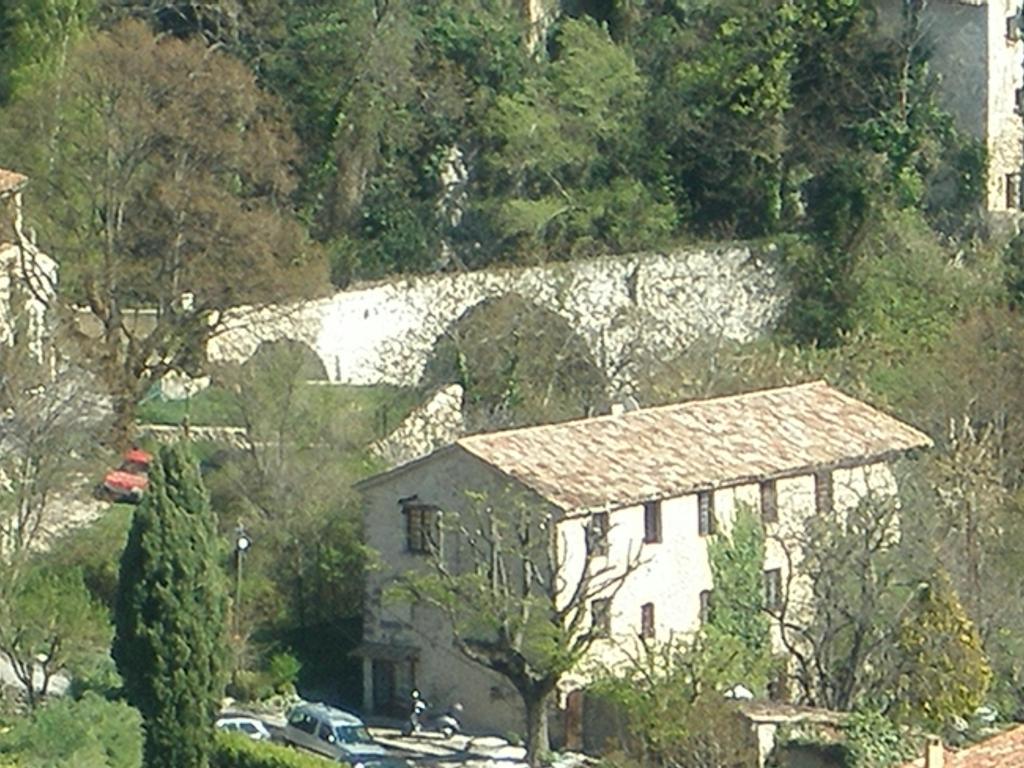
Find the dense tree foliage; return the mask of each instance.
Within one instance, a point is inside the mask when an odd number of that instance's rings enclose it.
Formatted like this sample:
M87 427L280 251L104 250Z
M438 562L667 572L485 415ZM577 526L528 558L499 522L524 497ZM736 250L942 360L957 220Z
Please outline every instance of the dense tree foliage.
M220 369L216 382L232 392L231 410L245 431L245 448L227 456L209 475L209 485L226 540L233 537L234 528L241 520L255 544L246 556L242 612L236 616L234 645L238 666L272 655L274 644L291 631L300 636L359 621L361 615L364 571L369 559L360 539L360 519L352 483L369 473L373 465L365 449L379 435L373 430L374 413L361 420L339 408L339 400L326 381L322 362L303 344L265 343L244 366Z
M115 615L116 632L112 652L124 681L125 696L142 714L145 733L144 762L149 768L186 766L207 767L214 721L224 689L226 589L220 568L215 523L196 464L183 445L163 447L150 468L150 484L145 499L137 509L122 558Z
M60 256L62 299L88 310L92 321L84 326L86 355L113 397L121 431L126 431L139 397L169 369L196 369L206 339L216 331L227 307L307 294L317 286L316 260L303 250L304 235L284 204L293 184L288 166L295 151L291 132L275 119L275 102L257 88L253 76L242 64L192 41L159 40L139 22L127 22L72 47L66 71L35 83L12 108L0 143L19 154L22 170L38 178L36 206L41 234ZM153 313L142 320L131 309L144 305Z
M931 727L942 726L955 717L968 718L984 701L992 676L977 630L967 616L947 575L940 572L920 586L911 606L902 620L896 643L898 679L894 692L897 716L907 719L916 719Z
M773 673L770 632L771 624L765 608L764 582L765 542L764 528L758 516L748 506L740 504L728 533L709 541L708 558L714 585L708 619L703 631L707 642L713 646L732 644L737 655L734 665L739 676L733 683L764 693Z
M19 683L24 689L30 706L34 708L48 695L53 678L59 673L72 674L96 653L104 653L110 641L109 617L107 611L93 599L84 585L79 571L54 572L43 568L36 568L0 588L0 655L11 667Z
M50 768L139 768L141 763L142 743L141 722L137 711L123 702L106 700L93 693L88 693L79 699L67 697L56 700L0 732L0 766L46 766Z
M982 156L937 105L926 38L913 3L901 15L879 14L870 0L697 0L651 3L567 2L541 56L530 55L520 4L507 0L480 3L359 0L353 3L241 0L124 3L113 0L38 0L0 16L0 31L13 53L0 72L13 116L28 110L37 117L32 137L20 135L21 155L48 157L50 163L28 162L26 169L69 198L81 195L66 189L87 158L57 152L56 134L74 136L97 121L74 107L76 92L92 70L112 75L110 56L81 59L75 41L95 45L128 16L187 43L142 49L170 60L209 45L224 82L240 78L244 65L264 89L280 96L282 109L257 108L271 151L246 154L268 169L283 158L299 172L294 186L229 162L246 201L289 194L314 239L326 245L335 283L392 273L527 262L654 246L687 236L747 236L799 232L810 236L817 254L800 269L806 298L826 305L796 338L833 345L849 325L851 249L875 209L917 208L944 231L968 231L984 178ZM188 139L190 175L208 163L219 133L199 142ZM45 237L66 246L64 228L50 228ZM284 140L288 124L301 143L297 152ZM190 97L167 102L187 112ZM180 130L165 137L181 143Z

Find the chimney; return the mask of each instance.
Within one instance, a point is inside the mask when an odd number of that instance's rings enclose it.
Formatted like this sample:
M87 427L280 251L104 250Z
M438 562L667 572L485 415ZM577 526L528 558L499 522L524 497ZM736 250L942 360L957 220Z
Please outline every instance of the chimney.
M941 738L937 736L929 736L927 740L925 754L925 768L943 768L944 764L944 748Z

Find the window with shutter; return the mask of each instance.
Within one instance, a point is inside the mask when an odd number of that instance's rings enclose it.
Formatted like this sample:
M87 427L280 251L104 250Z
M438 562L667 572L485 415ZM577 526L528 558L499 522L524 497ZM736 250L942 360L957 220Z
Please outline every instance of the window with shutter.
M592 514L588 534L590 538L589 546L591 554L598 555L608 555L609 517L608 512L596 512Z
M834 503L833 490L832 473L828 471L815 473L814 477L815 489L815 509L818 514L832 513Z
M762 520L766 523L773 523L778 521L777 485L775 480L767 480L760 483L760 496Z
M716 527L714 512L713 492L711 490L698 492L698 532L701 537L715 533Z
M657 543L662 540L661 525L661 500L646 501L643 506L644 514L644 543Z
M653 603L647 603L641 606L641 637L644 639L653 639L655 636L655 608Z
M782 594L782 586L781 569L775 568L764 571L764 604L766 609L770 611L777 611L781 609L783 603Z
M591 603L591 615L592 633L595 637L606 638L610 636L611 624L611 602L610 598L595 599Z
M441 512L439 508L435 506L418 504L403 505L402 511L406 518L406 548L408 552L416 554L424 554L437 551L440 545L441 532L440 528Z

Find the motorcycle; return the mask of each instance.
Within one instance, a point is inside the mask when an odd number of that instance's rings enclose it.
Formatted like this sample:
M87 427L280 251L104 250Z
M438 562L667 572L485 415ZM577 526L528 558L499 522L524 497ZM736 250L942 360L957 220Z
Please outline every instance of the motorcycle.
M418 691L414 691L408 720L403 730L403 735L410 736L423 732L440 732L445 739L450 739L456 734L461 732L461 724L459 717L463 708L460 703L454 703L446 711L432 714L428 712L428 703L420 697Z

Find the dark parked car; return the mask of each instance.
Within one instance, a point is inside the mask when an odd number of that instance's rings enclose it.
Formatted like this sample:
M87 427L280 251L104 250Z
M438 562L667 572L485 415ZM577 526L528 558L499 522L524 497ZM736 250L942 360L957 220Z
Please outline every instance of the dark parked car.
M395 768L406 765L405 761L390 757L384 747L375 741L360 718L354 714L319 703L302 703L289 710L286 724L281 735L282 740L292 745L313 751L328 757L346 762L354 766L361 765L367 768Z

